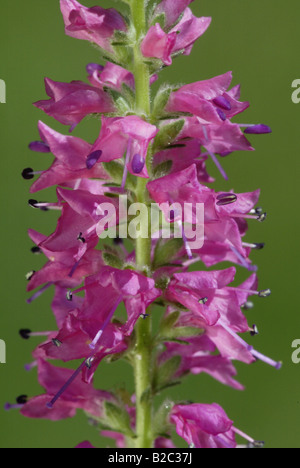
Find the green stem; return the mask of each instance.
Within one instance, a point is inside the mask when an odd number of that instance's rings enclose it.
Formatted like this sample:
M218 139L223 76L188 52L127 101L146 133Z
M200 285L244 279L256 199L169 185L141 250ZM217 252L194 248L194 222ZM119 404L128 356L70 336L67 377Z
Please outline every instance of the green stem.
M149 316L146 320L139 319L136 328L136 343L134 360L135 380L136 408L136 448L153 448L152 420L152 397L151 393L152 373L151 365L152 357L152 326L151 319ZM136 91L136 112L148 118L150 114L150 75L148 66L144 63L140 48L140 41L146 30L145 0L131 0L131 10L133 25L136 32L136 39L134 49L134 72ZM151 266L151 239L147 228L149 220L149 212L141 222L141 229L145 238L141 237L136 240L136 260L137 266L140 270L144 271ZM139 178L136 193L138 202L147 205L148 198L146 189L147 179Z

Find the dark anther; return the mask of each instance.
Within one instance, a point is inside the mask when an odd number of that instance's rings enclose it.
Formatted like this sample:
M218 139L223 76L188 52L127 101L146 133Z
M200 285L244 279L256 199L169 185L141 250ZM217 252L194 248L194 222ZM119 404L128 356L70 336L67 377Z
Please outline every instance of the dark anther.
M30 281L33 277L35 275L36 271L33 270L31 271L30 272L25 275L27 276L25 276L27 281Z
M208 299L209 298L205 297L199 300L199 304L205 305L208 301Z
M258 221L262 222L266 220L267 216L267 213L262 213L260 216L259 214Z
M71 302L73 299L73 295L72 291L68 291L66 296L67 300Z
M81 241L79 242L85 243L86 241L84 237L83 236L82 232L80 232L79 236L78 234L77 240Z
M18 405L22 405L26 404L28 400L28 396L26 395L20 395L20 396L16 398L16 401Z
M250 335L253 337L259 334L259 332L257 326L254 324L251 331L250 330Z
M263 290L259 292L259 297L266 298L264 297L269 297L271 294L271 290L269 289L265 289L267 290Z
M54 345L55 346L58 348L62 345L62 342L60 340L56 339L52 339L52 342Z
M26 180L29 180L34 178L34 172L32 168L27 168L25 169L24 169L22 173L22 177Z
M36 246L31 248L31 252L34 254L38 254L42 253L42 250L38 247Z
M19 332L20 335L23 339L28 340L30 338L30 334L33 332L29 329L21 329Z

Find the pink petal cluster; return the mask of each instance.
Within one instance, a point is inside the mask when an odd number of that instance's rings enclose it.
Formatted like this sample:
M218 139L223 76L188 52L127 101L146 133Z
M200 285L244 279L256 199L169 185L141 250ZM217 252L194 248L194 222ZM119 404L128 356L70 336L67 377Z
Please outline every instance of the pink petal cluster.
M43 395L31 397L20 405L22 414L28 417L55 420L73 417L78 409L84 410L96 423L104 426L103 436L114 438L118 447L125 447L135 428L135 395L123 400L116 395L93 388L93 377L103 359L130 359L134 341L134 329L137 321L149 319L149 305L158 304L165 308L157 338L160 345L156 353L154 374L158 376L176 362L166 381L152 391L159 391L187 375L205 373L223 384L242 391L243 387L236 379L235 360L250 364L259 359L279 369L280 364L256 351L246 336L257 331L249 326L245 311L252 306L250 296L266 297L271 291L258 289L257 268L249 258L251 251L264 245L245 241L249 219L263 221L266 215L257 205L261 191L241 193L216 191L207 185L214 181L208 171L207 161L212 160L226 179L220 160L232 152L253 150L240 125L231 120L246 109L250 103L240 101L240 86L231 87L231 72L170 91L160 114L149 119L132 111L131 94L135 93L134 74L119 63L112 42L116 31L128 33L127 23L115 9L86 8L74 0L60 0L67 35L90 41L114 56L116 63L109 62L104 66L92 63L87 66L89 84L79 81L61 83L46 79L46 91L50 99L34 104L47 114L73 130L86 116L101 114L101 130L92 143L75 136L61 134L40 121L38 125L40 140L30 144L31 150L54 155L50 169L39 172L27 169L22 173L25 180L38 176L31 188L32 193L55 186L57 200L47 203L30 200L30 206L46 211L53 209L59 213L56 230L48 236L30 229L29 235L34 244L33 252L42 254L48 259L43 268L28 275L28 291L35 291L27 302L35 300L49 287L55 292L52 307L58 329L40 334L47 338L33 352L34 362L26 368L38 367L39 382L46 391ZM146 178L149 201L161 205L167 221L176 223L176 215L170 220L169 205L204 204L205 243L201 249L191 249L186 237L172 250L168 240L152 239L152 267L147 276L137 268L135 250L127 250L119 239L111 247L99 240L99 224L106 215L96 208L105 202L115 206L117 228L124 222L119 211L119 195L126 194L135 201L134 185L138 177ZM141 53L156 65L158 59L168 66L178 53L189 54L195 41L207 30L212 19L195 17L189 7L191 0L162 0L153 12L148 31L141 41ZM216 404L177 404L172 402L165 420L166 427L155 435L155 448L174 448L171 438L172 425L189 446L199 448L235 448L237 430L222 408ZM115 426L109 417L110 404L128 415L128 428ZM51 365L52 360L69 361L83 360L77 371ZM244 267L251 273L242 285L235 284L236 266ZM270 133L268 126L248 126L246 133ZM231 262L234 266L206 270L223 262ZM202 261L202 271L191 271L190 266ZM28 330L21 330L23 338L38 335ZM125 307L126 317L116 313L121 303ZM89 442L84 442L76 448L93 448ZM195 224L193 208L189 222Z

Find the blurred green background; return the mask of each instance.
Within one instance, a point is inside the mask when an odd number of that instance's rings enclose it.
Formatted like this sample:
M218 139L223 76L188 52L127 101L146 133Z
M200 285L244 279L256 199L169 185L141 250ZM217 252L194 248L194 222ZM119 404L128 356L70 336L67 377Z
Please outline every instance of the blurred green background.
M235 154L223 162L231 183L224 183L217 174L217 187L222 190L234 188L238 192L262 188L261 204L268 213L268 220L263 224L252 222L247 240L266 243L265 251L253 253L254 261L259 264L260 288L273 288L271 298L256 300L255 310L248 312L249 322L258 324L260 335L254 340L256 348L277 360L283 360L284 365L280 373L260 362L252 366L238 365L239 379L246 387L246 392L236 392L217 383L207 376L191 377L170 392L173 399L186 399L208 403L219 402L238 427L258 440L265 440L268 448L300 448L300 365L291 363L292 341L300 338L298 269L299 251L298 243L299 219L296 206L299 199L299 142L300 106L291 103L292 81L300 78L299 61L299 0L254 0L247 2L236 0L196 0L192 7L196 15L213 16L212 26L196 45L191 56L177 59L173 66L162 73L160 79L182 83L206 79L230 70L234 72L234 84L242 83L242 99L251 101L251 107L240 119L255 123L266 123L272 127L273 135L251 137L256 152ZM97 51L84 42L65 37L58 1L16 0L12 2L1 2L0 13L1 54L0 76L7 84L7 104L0 104L1 196L1 303L0 336L7 343L7 365L0 364L0 448L71 448L86 438L101 448L112 443L106 439L100 439L96 430L87 425L85 416L80 414L74 419L56 423L25 419L16 412L5 413L2 408L6 401L13 402L19 394L35 395L40 392L35 371L27 374L22 366L31 361L31 351L38 342L36 338L26 342L19 339L18 330L25 327L36 331L52 329L54 324L50 308L52 292L48 292L30 306L26 304L26 272L40 267L44 260L29 253L32 245L27 236L29 226L46 234L54 230L56 215L32 210L27 205L29 186L20 176L23 169L30 166L40 171L49 165L52 156L32 153L26 148L29 142L38 138L36 125L39 118L62 132L64 128L31 105L34 101L45 98L43 78L47 76L58 81L85 80L85 64L97 61ZM131 390L132 384L127 367L118 363L111 365L100 365L95 382L103 389L114 389L120 384ZM73 133L91 141L97 138L98 121L86 119ZM40 199L54 199L53 191L47 191ZM93 6L97 0L84 0L85 6ZM114 2L104 1L101 6L109 7Z

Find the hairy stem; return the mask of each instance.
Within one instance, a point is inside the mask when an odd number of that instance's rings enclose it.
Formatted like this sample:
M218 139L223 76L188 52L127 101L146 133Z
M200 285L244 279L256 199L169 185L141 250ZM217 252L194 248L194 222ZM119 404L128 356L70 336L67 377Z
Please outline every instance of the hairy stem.
M152 397L151 393L152 373L151 367L152 355L152 327L151 318L149 317L144 320L140 318L136 327L136 344L134 361L135 377L136 411L136 432L137 436L136 443L136 448L152 448L153 444L152 423ZM131 0L131 9L133 25L136 32L136 42L134 48L134 71L136 91L136 112L147 118L150 114L150 75L148 66L144 63L140 48L140 41L146 30L145 4L144 0ZM139 269L143 271L150 267L151 263L151 241L148 228L149 214L147 213L141 223L141 237L136 240L136 262ZM147 205L147 193L146 189L147 179L139 178L136 195L139 203Z

